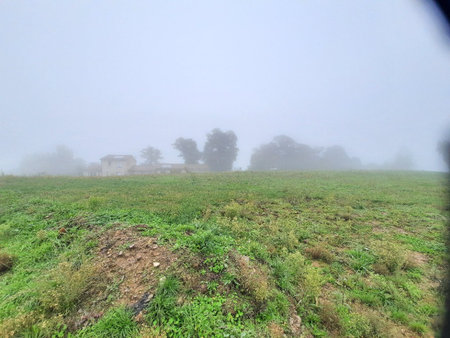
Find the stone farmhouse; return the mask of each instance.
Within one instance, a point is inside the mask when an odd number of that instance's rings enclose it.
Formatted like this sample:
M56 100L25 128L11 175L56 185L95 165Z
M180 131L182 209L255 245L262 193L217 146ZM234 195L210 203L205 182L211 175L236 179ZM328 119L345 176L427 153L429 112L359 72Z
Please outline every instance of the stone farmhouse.
M136 159L131 155L108 155L101 158L101 176L113 176L136 175L161 174L178 173L196 173L209 172L208 166L204 164L190 164L168 163L161 163L150 165L136 165Z
M129 171L132 167L136 166L136 159L131 155L108 155L100 158L101 164L101 170L102 176L116 176L129 175Z

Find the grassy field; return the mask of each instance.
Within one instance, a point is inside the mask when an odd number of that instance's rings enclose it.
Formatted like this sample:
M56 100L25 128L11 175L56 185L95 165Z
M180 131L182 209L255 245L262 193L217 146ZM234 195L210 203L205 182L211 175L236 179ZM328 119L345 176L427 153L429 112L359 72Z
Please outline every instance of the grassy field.
M225 337L342 336L368 337L383 336L432 336L440 324L443 302L441 283L444 275L446 254L444 203L445 199L444 176L436 173L352 172L257 173L240 172L225 174L99 178L66 178L46 177L32 178L0 177L0 336L55 337L160 337L168 336L191 337L221 336Z

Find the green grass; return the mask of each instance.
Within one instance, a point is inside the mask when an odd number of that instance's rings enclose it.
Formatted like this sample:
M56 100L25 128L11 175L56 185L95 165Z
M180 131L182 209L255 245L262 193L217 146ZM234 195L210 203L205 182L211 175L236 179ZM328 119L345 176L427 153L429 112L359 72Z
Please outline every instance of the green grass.
M294 336L300 333L290 324L294 315L302 317L302 333L320 336L396 336L403 330L411 335L431 334L439 325L443 304L439 285L444 275L446 255L444 236L446 214L443 210L445 176L435 173L393 172L345 172L257 173L240 172L224 174L183 175L100 178L41 177L37 178L0 177L0 253L8 259L8 269L0 274L0 336L20 335L33 337L57 335L121 337L166 335L171 336L275 336L281 333ZM161 274L159 285L149 285L149 290L154 296L146 307L144 319L137 321L126 307L113 301L119 289L104 282L96 269L98 238L104 230L147 223L141 236L156 236L159 244L169 247L178 258L166 273ZM106 314L90 319L87 328L74 331L71 320L89 305ZM101 299L90 299L101 293Z

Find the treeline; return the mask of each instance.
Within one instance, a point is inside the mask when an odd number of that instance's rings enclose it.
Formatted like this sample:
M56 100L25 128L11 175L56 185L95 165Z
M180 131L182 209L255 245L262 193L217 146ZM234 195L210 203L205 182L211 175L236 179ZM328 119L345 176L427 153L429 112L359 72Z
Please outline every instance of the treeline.
M34 154L24 157L20 164L19 173L23 175L50 175L77 176L81 176L86 167L85 161L83 159L75 157L72 150L64 146L58 146L54 152L50 153Z
M271 142L262 145L252 153L249 169L257 171L272 170L338 170L361 169L362 165L359 158L348 156L344 148L340 146L334 146L326 148L318 147L315 148L308 145L299 143L290 137L285 135L281 135L275 137Z
M286 135L278 135L269 142L261 145L253 151L248 169L254 171L284 171L307 170L355 170L359 169L400 170L409 170L413 168L412 154L404 150L399 152L393 159L382 164L375 164L363 165L359 158L349 156L343 147L337 145L329 147L314 147L298 142ZM231 171L238 154L237 137L233 131L223 131L216 128L207 134L207 139L201 152L194 139L180 137L176 139L172 145L179 153L185 164L194 165L204 162L211 171ZM82 175L86 171L100 171L100 163L92 163L88 165L80 158L76 158L71 150L61 145L52 153L31 155L24 158L21 163L19 173L25 175L62 175L75 176ZM152 146L148 146L140 152L145 165L156 165L163 158L160 150Z
M183 158L185 164L198 164L201 160L208 166L211 171L231 171L238 154L237 141L237 137L233 131L222 131L216 128L211 131L207 136L207 140L205 144L202 152L199 151L195 140L179 137L172 146L179 152L179 156ZM157 164L162 157L160 150L150 146L141 151L141 155L145 160L145 164Z

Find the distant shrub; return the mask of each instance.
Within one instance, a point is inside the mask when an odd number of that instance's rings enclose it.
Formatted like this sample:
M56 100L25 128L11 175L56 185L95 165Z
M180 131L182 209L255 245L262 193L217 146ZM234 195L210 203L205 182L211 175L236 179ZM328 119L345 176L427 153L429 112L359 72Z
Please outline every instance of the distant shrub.
M330 263L334 261L334 257L333 254L328 251L325 247L321 246L313 246L315 247L306 248L305 251L306 254L313 259L319 260L323 261L327 263Z
M0 252L0 273L2 273L8 271L12 268L14 261L14 259L12 255L2 252Z

